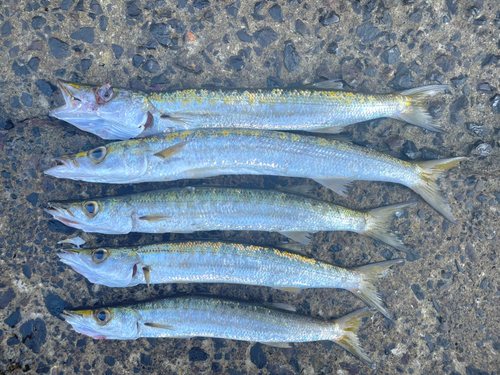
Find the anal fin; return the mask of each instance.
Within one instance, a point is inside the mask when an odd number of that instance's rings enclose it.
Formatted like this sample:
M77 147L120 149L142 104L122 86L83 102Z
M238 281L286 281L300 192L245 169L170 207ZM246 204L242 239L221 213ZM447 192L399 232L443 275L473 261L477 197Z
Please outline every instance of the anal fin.
M187 142L182 142L167 148L159 152L154 154L154 155L163 159L166 159L180 152L187 144Z
M315 181L324 186L332 190L336 193L343 197L347 196L347 190L349 186L356 178L357 177L349 177L347 178L346 178L315 179Z
M311 243L311 239L310 238L313 234L308 232L302 231L282 231L281 234L291 239L304 245L307 245Z

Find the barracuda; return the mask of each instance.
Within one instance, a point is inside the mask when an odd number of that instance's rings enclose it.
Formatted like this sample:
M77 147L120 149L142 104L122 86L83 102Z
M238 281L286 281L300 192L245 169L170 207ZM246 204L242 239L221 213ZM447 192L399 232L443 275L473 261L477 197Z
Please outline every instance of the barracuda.
M125 234L130 232L159 233L171 232L180 233L213 230L241 230L279 232L295 241L305 244L310 243L310 234L321 231L350 231L363 234L382 241L403 251L407 251L405 247L395 235L389 232L389 224L394 214L417 203L411 202L382 207L365 212L356 211L323 201L298 195L271 190L202 187L188 188L155 191L124 196L100 198L82 201L50 202L45 211L66 225L86 231L107 234Z
M58 83L66 104L51 111L50 115L70 123L85 131L95 134L105 139L116 139L123 140L183 130L192 130L200 128L250 128L254 129L304 131L330 133L337 133L345 126L359 122L384 117L392 117L434 131L442 130L433 120L423 105L429 97L449 89L449 85L434 85L416 88L393 94L366 94L330 90L341 87L341 83L328 80L309 89L250 89L246 90L222 89L179 90L172 92L153 93L133 92L104 85L100 87L60 81Z
M129 183L163 181L183 179L199 179L226 174L278 175L280 176L310 178L344 196L349 184L356 180L393 182L407 186L422 196L425 200L450 221L455 222L450 208L442 199L435 181L441 173L467 158L462 157L413 163L400 160L370 149L334 140L288 133L257 130L225 130L208 129L204 130L178 132L144 139L111 143L83 153L53 159L58 165L44 172L55 177L103 183Z
M329 321L297 314L291 306L280 304L271 304L261 305L207 297L190 296L171 298L122 307L101 308L89 310L64 311L61 315L78 332L96 339L134 340L142 337L153 338L184 338L199 337L218 338L257 342L283 348L290 347L290 343L309 342L327 340L337 343L369 366L375 369L375 365L361 348L357 334L363 318L370 317L372 313L366 309L361 309L336 320Z
M378 279L385 276L390 267L404 261L400 258L349 269L343 268L283 250L275 248L241 244L218 242L206 242L195 241L179 243L167 243L133 247L85 249L65 249L58 253L62 262L69 265L92 282L110 287L128 287L141 284L186 283L224 283L266 286L290 292L298 292L302 289L311 288L337 288L349 290L389 319L390 315L383 306L373 283Z

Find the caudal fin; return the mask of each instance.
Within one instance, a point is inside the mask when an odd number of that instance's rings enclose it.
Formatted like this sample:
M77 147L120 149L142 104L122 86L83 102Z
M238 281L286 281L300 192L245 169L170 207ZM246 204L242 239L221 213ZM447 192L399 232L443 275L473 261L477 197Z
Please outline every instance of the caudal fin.
M422 169L419 182L415 185L410 187L416 192L428 203L439 212L447 219L457 225L457 223L452 214L450 206L442 199L436 181L443 172L455 166L460 162L469 159L465 157L455 157L457 158L442 159L420 162L415 163Z
M443 132L440 126L436 124L424 106L424 102L430 97L442 92L450 88L450 85L430 85L428 86L420 87L403 91L400 94L407 97L412 101L408 109L396 117L401 120L423 128L437 132Z
M362 308L364 309L357 310L343 317L336 320L335 323L338 324L340 337L334 340L334 341L349 352L357 357L367 365L374 369L377 367L371 360L360 346L357 334L363 318L371 316L372 312L367 308Z
M382 302L375 286L374 282L385 276L390 268L394 265L405 261L402 259L395 259L386 261L374 263L359 267L354 268L351 270L359 272L362 276L362 280L357 287L349 290L371 307L376 309L389 319L391 319L390 315L382 305Z
M372 216L367 220L367 225L363 234L367 235L375 239L377 239L403 252L407 252L408 250L405 246L394 234L389 231L390 222L396 213L414 206L419 203L414 201L412 202L408 202L390 205L374 209L368 211L368 214Z

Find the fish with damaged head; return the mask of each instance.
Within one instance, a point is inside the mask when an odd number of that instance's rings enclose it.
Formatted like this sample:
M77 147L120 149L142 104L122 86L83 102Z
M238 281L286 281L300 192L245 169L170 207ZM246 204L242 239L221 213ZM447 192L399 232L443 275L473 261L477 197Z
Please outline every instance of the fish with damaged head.
M428 98L449 89L450 85L434 85L416 88L393 94L366 94L343 91L331 91L343 87L339 81L327 81L299 89L206 89L153 93L135 92L123 89L112 88L109 84L101 86L93 86L59 81L58 85L65 100L65 105L51 111L50 115L73 124L82 130L90 132L106 139L125 140L138 137L144 137L178 131L205 128L245 128L271 130L305 131L324 133L338 133L347 125L383 117L395 118L429 130L441 132L440 126L436 124L423 105Z
M336 320L325 320L298 314L292 306L277 303L258 304L208 297L192 296L174 297L122 307L105 307L89 310L66 310L60 315L78 332L96 339L134 340L142 337L151 338L190 338L194 337L217 338L256 342L282 348L289 348L291 343L300 343L329 340L341 346L373 369L377 368L359 344L358 331L363 319L371 317L373 312L365 308L358 310Z
M106 183L128 183L168 181L183 179L198 179L222 175L244 174L310 178L344 196L349 185L354 181L380 181L398 183L409 187L419 194L433 207L450 221L456 222L447 203L441 198L436 181L441 174L467 158L461 157L420 162L409 162L400 160L368 148L324 138L287 133L257 130L228 130L205 129L193 131L185 131L156 137L111 143L80 154L58 157L53 159L58 165L44 172L55 177Z
M360 298L372 308L376 309L389 319L390 315L383 306L373 282L386 275L390 267L403 262L403 259L394 259L353 268L343 268L306 257L300 254L289 252L291 246L293 250L300 250L293 244L283 244L284 249L244 244L218 242L190 241L179 243L166 243L132 247L84 249L63 249L58 254L62 262L68 265L92 282L110 287L127 287L143 284L184 283L221 283L240 284L270 287L293 293L308 288L338 288L348 290Z
M322 231L350 231L366 235L384 242L402 251L408 250L394 234L389 232L389 224L394 214L418 203L410 202L386 206L362 212L353 210L327 202L299 195L272 190L204 187L189 187L177 189L161 190L116 197L96 198L90 200L62 202L49 202L45 211L66 225L89 232L108 234L126 234L130 232L155 233L190 233L198 231L223 230L240 230L278 232L302 244L310 244L310 234Z

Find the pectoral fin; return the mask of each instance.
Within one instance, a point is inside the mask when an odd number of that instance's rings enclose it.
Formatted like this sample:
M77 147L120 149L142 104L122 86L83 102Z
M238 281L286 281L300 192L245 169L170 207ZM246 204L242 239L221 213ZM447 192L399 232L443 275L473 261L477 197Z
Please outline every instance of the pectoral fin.
M315 181L328 188L332 190L336 193L343 197L345 197L349 186L356 178L357 177L349 177L347 178L342 178L320 179L315 179Z
M174 330L176 330L172 327L174 326L161 324L155 323L144 323L144 325L149 327L161 329Z
M279 348L291 348L291 344L286 342L261 342L261 344L262 344Z
M296 308L294 306L284 303L265 302L264 301L263 305L269 307L287 311L296 312Z
M170 218L170 216L160 215L145 215L147 216L143 216L139 217L139 220L142 220L150 222L156 222L166 220Z
M187 142L181 142L159 152L154 154L154 156L157 156L163 159L166 159L176 154L182 150L187 144Z
M282 231L281 234L291 239L304 245L308 245L311 241L310 238L312 234L312 233L307 232L303 231Z
M150 285L150 270L149 266L145 266L147 267L143 267L143 271L148 288Z

